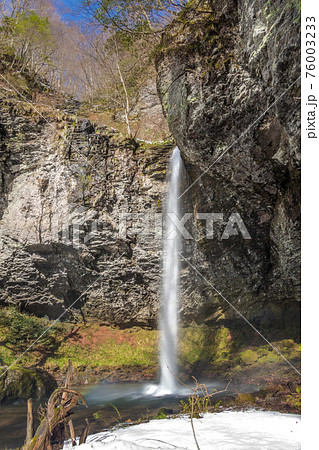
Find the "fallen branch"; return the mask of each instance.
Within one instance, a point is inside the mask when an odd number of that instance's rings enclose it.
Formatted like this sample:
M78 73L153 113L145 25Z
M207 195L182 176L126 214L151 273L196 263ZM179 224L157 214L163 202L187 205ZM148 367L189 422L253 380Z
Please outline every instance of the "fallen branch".
M27 443L23 446L22 450L48 450L52 448L52 442L55 432L60 432L59 428L64 424L66 418L72 409L79 404L82 404L87 407L86 403L82 395L75 390L64 388L59 388L54 391L49 399L46 412L31 441Z
M70 435L72 446L76 446L76 441L74 429L72 420L70 419L68 424L69 426Z

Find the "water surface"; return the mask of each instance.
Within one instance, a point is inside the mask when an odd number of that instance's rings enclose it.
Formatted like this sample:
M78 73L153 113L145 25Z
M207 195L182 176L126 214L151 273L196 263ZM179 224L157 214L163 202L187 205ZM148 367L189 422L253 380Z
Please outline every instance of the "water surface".
M176 413L180 411L180 402L188 397L190 393L186 388L181 388L175 395L160 395L158 390L156 395L151 395L147 393L154 391L154 385L143 383L104 383L100 384L90 385L74 388L84 395L88 408L81 406L74 409L71 417L73 421L76 434L79 435L84 425L84 419L88 417L90 424L90 433L96 433L129 420L148 419L155 415L160 408L164 407L172 410ZM15 449L22 446L25 438L26 422L26 403L21 403L0 406L0 449ZM229 395L235 392L252 392L257 389L253 385L229 386L227 393L219 394L218 397ZM226 383L218 382L208 382L209 390L220 390L225 388ZM39 403L34 406L38 407Z

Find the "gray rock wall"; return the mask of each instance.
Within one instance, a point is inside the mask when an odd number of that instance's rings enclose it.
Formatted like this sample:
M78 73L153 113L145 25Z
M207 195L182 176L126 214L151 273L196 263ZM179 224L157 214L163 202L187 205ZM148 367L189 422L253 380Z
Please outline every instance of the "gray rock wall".
M138 324L155 325L159 306L161 240L155 239L153 226L148 235L138 232L147 217L153 218L161 209L167 162L172 146L160 145L138 145L125 139L117 132L107 127L98 127L85 120L75 123L70 119L59 120L55 114L50 119L50 125L33 112L15 111L15 102L1 104L1 180L0 283L2 304L15 304L31 312L56 318L82 294L81 298L66 316L81 316L123 326ZM129 217L123 222L125 230L120 230L120 219L125 213L142 213L142 218Z
M196 182L182 199L184 210L193 213L188 225L194 239L184 241L183 253L205 278L236 308L257 325L266 328L276 326L284 330L296 329L299 321L300 265L299 185L300 181L300 128L299 39L300 17L298 2L229 0L225 1L202 2L200 15L190 8L167 28L157 55L158 89L169 126L183 156L190 184ZM125 140L111 128L97 126L84 120L76 124L70 118L58 119L56 113L49 114L50 125L35 115L24 102L3 101L1 105L0 255L0 284L2 304L16 304L37 314L57 317L82 294L69 315L81 316L123 326L156 324L160 302L160 261L161 241L154 236L155 214L161 212L165 186L165 173L172 146L140 145ZM223 298L191 267L183 262L180 316L186 322L227 323L241 326L242 320ZM247 228L251 239L225 232L229 217L234 213L239 214ZM214 222L214 239L207 239L204 221L193 219L199 213L223 213L223 220ZM126 213L143 213L138 220L131 217L119 226L119 218ZM150 234L141 234L138 229L147 224L147 219L151 219Z
M224 223L216 222L214 239L206 240L202 230L204 222L197 224L197 242L193 242L193 251L188 253L190 260L207 279L239 310L258 325L269 327L277 325L282 328L298 327L300 284L300 84L298 78L300 74L299 58L300 54L300 10L298 2L232 0L227 2L215 0L201 3L202 14L194 13L191 8L177 19L165 32L157 57L158 89L170 129L182 153L192 183L200 177L188 193L192 200L193 213L224 213ZM223 321L241 320L236 312L188 265L184 263L184 279L193 279L193 289L185 288L184 302L193 306L185 309L188 316L214 323L219 319ZM250 240L243 239L241 234L221 240L229 215L234 212L240 214L251 236Z

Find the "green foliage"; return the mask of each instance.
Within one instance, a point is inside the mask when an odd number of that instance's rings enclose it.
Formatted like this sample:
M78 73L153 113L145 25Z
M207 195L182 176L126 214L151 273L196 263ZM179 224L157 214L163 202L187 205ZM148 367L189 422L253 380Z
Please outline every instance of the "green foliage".
M155 417L154 415L154 420L159 420L166 419L167 417L165 413L163 412L158 413Z
M113 367L130 366L142 367L146 374L152 375L157 372L158 331L135 328L128 330L122 330L110 327L101 328L98 324L78 325L69 322L57 323L44 335L38 341L20 360L23 366L35 365L41 360L41 366L49 370L66 369L70 358L74 367L97 368L103 366L111 371ZM11 365L21 353L46 329L54 323L49 319L39 318L23 313L19 313L15 308L0 308L0 364Z
M99 326L93 325L92 326L84 327L77 333L77 339L71 341L62 342L56 352L47 359L47 365L56 365L61 368L66 367L69 359L73 361L74 368L81 365L91 367L98 367L102 365L108 367L133 366L150 367L151 371L155 370L157 363L157 348L158 334L157 330L132 329L131 331L108 328L105 329L105 339L94 342L96 334L101 330ZM80 339L84 339L89 344L83 345Z
M14 308L10 308L9 310L1 310L0 319L0 327L6 327L6 331L5 344L13 346L20 349L25 349L34 343L33 349L43 349L48 352L49 352L55 349L59 340L59 334L61 330L61 325L57 324L48 330L49 322L45 319L40 319L33 316L21 313Z
M93 416L95 420L99 421L105 423L103 422L107 422L107 420L103 411L98 411L94 413L93 412Z
M110 405L114 410L116 414L115 418L114 416L112 417L117 423L119 427L123 421L122 422L122 417L118 409L114 404L110 403Z
M23 13L19 13L14 17L5 17L2 21L2 26L0 27L0 31L4 32L6 35L25 40L42 45L46 43L52 42L50 24L48 19L39 16L36 12L32 11L28 11Z
M192 377L195 383L195 388L192 389L192 395L185 401L181 401L181 410L182 414L186 414L190 416L191 419L196 418L200 418L208 411L208 407L211 403L211 398L218 393L216 389L209 391L207 386L203 383L199 383L195 377ZM228 384L226 388L228 388Z
M27 34L28 36L37 34L39 38L50 38L50 28L49 19L38 16L34 11L30 11L17 15L12 21L14 22L12 30L12 34L15 35L23 34Z
M164 407L163 407L158 410L156 415L152 417L152 420L160 420L169 418L173 415L173 411L172 409L168 409Z

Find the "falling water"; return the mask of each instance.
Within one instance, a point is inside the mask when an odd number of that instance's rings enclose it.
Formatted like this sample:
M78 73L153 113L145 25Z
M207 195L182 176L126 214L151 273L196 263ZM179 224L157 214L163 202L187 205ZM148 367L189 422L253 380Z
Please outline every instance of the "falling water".
M179 150L176 146L173 152L170 160L169 173L170 171L169 188L165 208L165 224L163 246L163 276L162 299L161 330L160 365L161 372L160 377L160 391L167 393L172 393L176 391L177 359L178 327L178 307L179 285L179 252L181 248L181 237L169 216L176 217L180 216L180 207L178 198L180 194L180 181L183 164Z
M171 218L180 218L181 213L180 200L179 200L182 177L185 171L179 150L176 146L171 156L169 167L169 187L165 203L164 218L163 255L162 299L162 307L160 324L161 330L160 355L160 381L159 385L149 385L145 391L149 395L159 396L173 394L178 391L176 378L177 374L177 355L178 333L178 308L179 286L179 276L180 272L179 263L179 252L181 249L181 236L177 231Z

